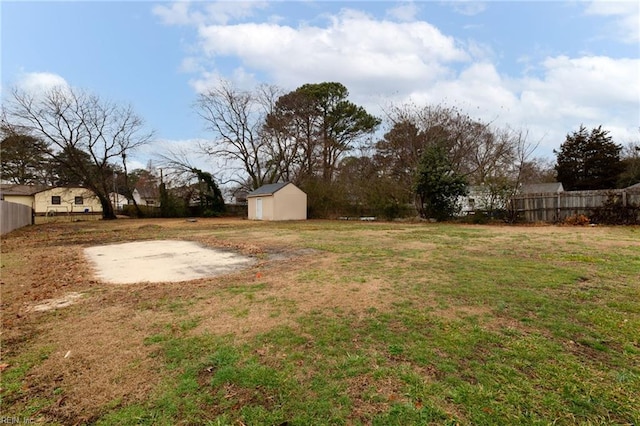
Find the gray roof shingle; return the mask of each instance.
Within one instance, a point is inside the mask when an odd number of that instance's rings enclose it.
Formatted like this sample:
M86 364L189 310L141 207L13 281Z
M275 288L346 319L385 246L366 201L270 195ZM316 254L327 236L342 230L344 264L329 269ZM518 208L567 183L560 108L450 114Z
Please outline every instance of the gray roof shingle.
M525 193L529 194L536 193L559 193L564 191L562 183L558 182L548 183L529 184L523 185L521 189L521 193Z
M51 187L40 185L31 185L9 184L0 184L0 193L7 195L14 195L29 196L47 189L50 189Z
M281 183L277 183L269 184L264 185L257 189L247 194L247 197L272 195L273 194L284 187L290 183L288 182Z

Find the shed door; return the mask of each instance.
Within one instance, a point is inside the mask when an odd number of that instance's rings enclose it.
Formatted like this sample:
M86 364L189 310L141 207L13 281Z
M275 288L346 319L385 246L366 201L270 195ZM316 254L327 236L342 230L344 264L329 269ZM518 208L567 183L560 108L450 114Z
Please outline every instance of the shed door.
M262 204L262 200L261 198L257 198L256 201L256 219L261 220L263 215Z

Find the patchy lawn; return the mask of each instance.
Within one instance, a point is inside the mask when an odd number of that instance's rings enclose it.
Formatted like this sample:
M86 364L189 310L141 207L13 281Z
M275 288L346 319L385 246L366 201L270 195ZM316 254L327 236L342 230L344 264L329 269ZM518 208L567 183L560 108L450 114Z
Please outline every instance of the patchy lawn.
M61 424L346 424L640 424L640 228L463 226L435 224L327 222L273 223L212 219L189 222L182 220L133 220L49 223L16 231L2 237L2 355L1 416ZM184 240L253 257L251 266L227 275L178 283L108 284L95 279L83 249L96 245L148 240Z

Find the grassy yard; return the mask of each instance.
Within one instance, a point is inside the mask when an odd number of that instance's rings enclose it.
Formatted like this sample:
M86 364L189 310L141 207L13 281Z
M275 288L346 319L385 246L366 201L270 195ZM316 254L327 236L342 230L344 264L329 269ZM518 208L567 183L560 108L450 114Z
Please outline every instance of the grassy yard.
M190 222L182 220L130 220L46 224L18 230L2 238L2 397L0 416L59 424L328 425L640 424L640 227L517 227L311 221L300 223L266 223L213 219ZM226 276L178 283L105 284L94 279L82 249L97 244L154 239L182 239L237 251L257 258L253 267ZM45 310L42 303L67 297L70 305Z

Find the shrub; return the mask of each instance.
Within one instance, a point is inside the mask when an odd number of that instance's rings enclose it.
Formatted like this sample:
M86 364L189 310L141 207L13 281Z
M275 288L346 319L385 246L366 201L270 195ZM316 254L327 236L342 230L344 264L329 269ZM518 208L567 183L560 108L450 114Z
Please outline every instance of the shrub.
M122 210L122 214L126 215L133 218L149 218L160 217L160 211L159 207L152 206L138 205L137 211L134 205L125 205Z
M563 223L566 225L575 226L585 226L590 224L590 219L586 216L582 214L575 214L564 219Z

